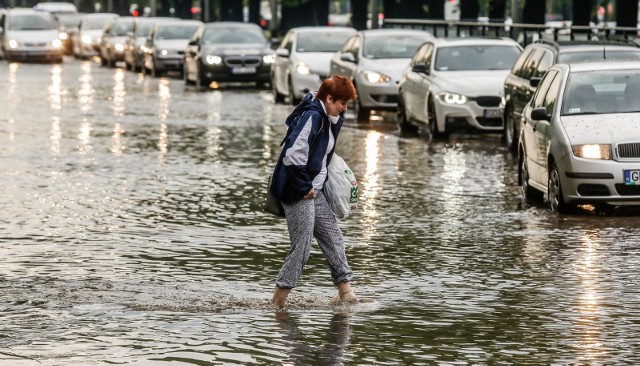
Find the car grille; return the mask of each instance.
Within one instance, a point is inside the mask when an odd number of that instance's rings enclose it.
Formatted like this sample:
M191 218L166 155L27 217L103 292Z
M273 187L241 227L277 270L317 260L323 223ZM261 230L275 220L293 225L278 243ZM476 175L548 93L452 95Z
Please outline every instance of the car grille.
M477 104L482 107L499 107L502 101L502 98L498 96L480 96L475 98Z
M619 183L615 185L616 190L620 196L633 196L640 195L640 186L635 185L627 185L620 183Z
M31 42L24 43L24 46L31 47L44 47L48 44L46 42L42 42L36 43L32 42Z
M622 144L618 144L617 148L618 150L618 156L621 158L640 158L640 143L626 143Z
M229 67L247 67L245 66L252 67L250 66L256 67L260 65L260 58L256 56L230 56L225 59L225 64Z

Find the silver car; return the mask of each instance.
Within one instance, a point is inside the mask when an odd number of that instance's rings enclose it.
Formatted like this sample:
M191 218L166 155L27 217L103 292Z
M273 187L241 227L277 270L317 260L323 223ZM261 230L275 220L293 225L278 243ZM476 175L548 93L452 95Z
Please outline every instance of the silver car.
M144 69L149 71L152 76L159 76L167 71L178 71L182 74L183 68L184 51L189 41L197 30L203 23L197 20L175 20L168 22L162 22L155 24L149 33L145 44L144 63Z
M0 16L0 49L4 58L9 61L17 60L32 61L52 61L57 63L61 63L63 59L63 52L62 43L58 36L58 28L52 16L49 12L17 8L5 11Z
M400 29L389 29L361 30L346 40L338 52L333 55L330 62L330 74L335 75L341 75L351 78L356 88L358 96L352 106L357 121L368 121L371 110L382 110L397 111L397 83L415 51L418 47L426 41L434 38L431 33L422 30Z
M356 32L355 28L347 27L323 26L316 26L312 27L299 27L289 30L276 50L275 61L271 69L271 81L275 102L283 103L286 96L291 104L297 105L305 94L318 89L323 81L329 74L331 57L341 46L348 37Z
M144 64L144 60L146 49L145 42L146 44L149 33L155 24L159 22L180 20L179 18L163 17L135 17L133 23L131 31L128 33L125 42L124 59L126 68L135 72L140 71L145 71Z
M103 32L99 49L99 54L102 66L115 67L116 62L124 61L125 43L129 34L132 32L134 21L134 17L128 16L123 16L114 18L106 24Z
M518 43L510 39L490 38L439 38L425 42L415 53L409 66L398 84L399 107L398 112L398 122L403 132L415 132L418 127L428 127L433 137L446 137L454 129L471 129L475 131L490 131L501 132L503 128L504 93L503 86L506 77L522 50Z
M119 16L114 13L91 13L82 15L79 26L78 32L75 33L73 37L73 53L75 57L82 59L97 55L103 32L104 27L108 21Z
M640 205L640 100L640 62L614 62L570 64L558 64L550 68L542 79L531 100L524 108L519 147L519 181L525 199L540 198L546 193L550 211L564 212L569 211L577 205L590 204L598 206L625 205Z

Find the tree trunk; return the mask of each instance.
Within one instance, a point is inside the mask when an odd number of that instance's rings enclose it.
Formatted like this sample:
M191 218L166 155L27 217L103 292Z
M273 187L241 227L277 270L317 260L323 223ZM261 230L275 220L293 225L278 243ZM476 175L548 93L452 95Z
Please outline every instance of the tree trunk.
M317 3L314 7L316 10L316 24L320 26L327 26L329 23L329 14L330 0L319 0L309 3Z
M220 17L222 21L236 21L243 22L243 15L242 2L235 0L220 0Z
M400 16L399 12L397 11L399 6L399 0L383 0L383 10L384 18L399 18ZM374 21L376 20L371 20Z
M260 0L249 0L248 8L249 12L249 22L252 23L257 24L262 26L260 23L260 18L261 20L260 13Z
M617 0L616 3L616 17L615 17L617 26L622 27L636 27L638 20L638 0Z
M500 21L504 20L505 16L506 2L505 0L490 0L489 5L489 13L488 15L490 20Z
M588 25L591 19L592 7L592 0L573 0L573 25L580 25L584 26Z
M523 10L523 23L530 24L545 24L545 1L533 0L526 0ZM577 0L580 1L585 1L583 0Z
M477 21L479 14L479 5L478 0L460 0L460 21Z
M431 0L427 1L419 1L421 9L419 14L424 14L425 5L427 9L427 13L426 18L430 19L439 20L444 20L444 2L441 0ZM411 17L411 15L408 16Z
M366 29L367 18L368 10L368 0L351 0L351 8L352 12L351 19L352 26L357 30L362 30ZM377 22L377 19L372 19L372 22ZM377 24L375 27L372 25L373 29L377 27Z

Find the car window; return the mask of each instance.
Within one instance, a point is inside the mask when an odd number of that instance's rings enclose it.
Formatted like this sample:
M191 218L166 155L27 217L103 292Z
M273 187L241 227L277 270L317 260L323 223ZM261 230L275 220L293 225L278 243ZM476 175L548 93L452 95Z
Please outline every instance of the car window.
M49 13L45 13L41 14L31 14L15 15L10 18L8 29L11 30L40 30L55 29L53 21Z
M266 43L266 38L261 30L257 29L237 28L218 29L212 28L206 30L202 40L206 43L233 44L242 43L246 44L249 43Z
M285 37L283 40L282 44L282 48L284 48L288 50L290 52L292 51L293 33L291 32L289 32Z
M433 52L434 48L433 44L428 44L424 55L423 62L428 70L432 69L431 68L432 61L433 57Z
M427 36L417 35L391 34L393 35L390 35L367 37L363 45L363 53L364 57L371 59L411 58L419 46L426 41Z
M462 46L441 47L436 51L435 64L435 70L442 71L483 70L510 70L521 52L518 47L512 46L488 45L466 45Z
M109 31L110 34L114 36L123 36L127 35L128 32L132 31L133 26L133 22L115 22L111 27Z
M351 52L352 45L358 37L359 36L353 36L344 43L340 50L343 53Z
M348 52L352 53L355 59L358 59L359 49L360 51L360 45L362 41L362 37L358 36L353 39L353 41L350 45Z
M519 57L514 65L512 69L512 74L519 76L521 76L523 72L523 68L527 61L534 51L535 50L533 47L526 49L525 50Z
M538 62L537 68L533 72L531 76L534 77L542 77L547 70L553 65L553 55L551 51L545 50L541 50L542 54Z
M299 52L336 52L348 37L352 33L348 32L314 32L310 33L300 33L297 38L296 51Z
M587 62L599 60L603 60L604 58L614 60L640 60L640 50L631 50L624 50L606 51L602 50L579 52L561 53L558 57L558 62L565 63L570 63Z
M413 66L417 64L425 62L424 61L424 55L428 46L427 44L424 44L415 52L410 63L410 66Z
M558 97L560 89L561 78L557 72L556 75L553 79L550 85L545 97L543 106L544 106L548 114L552 113L555 107Z
M536 49L529 58L526 62L523 68L522 72L520 76L525 79L530 79L534 76L535 72L538 67L538 64L543 55L544 50L540 50Z
M190 25L178 26L175 25L171 26L165 26L158 28L155 38L161 40L190 39L199 26L195 25Z
M543 107L547 92L553 80L557 76L557 71L551 71L546 73L538 87L533 97L532 104L532 108Z
M620 113L640 111L640 74L627 70L598 70L600 71L577 72L571 74L567 82L563 102L562 115Z
M81 26L85 29L102 29L105 25L111 18L86 18L83 22L83 26Z

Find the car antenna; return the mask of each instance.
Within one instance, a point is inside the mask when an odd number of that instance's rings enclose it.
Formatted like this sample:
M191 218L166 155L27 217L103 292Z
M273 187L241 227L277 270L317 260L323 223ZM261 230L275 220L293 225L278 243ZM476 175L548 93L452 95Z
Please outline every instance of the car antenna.
M606 45L603 44L603 59L606 59Z

